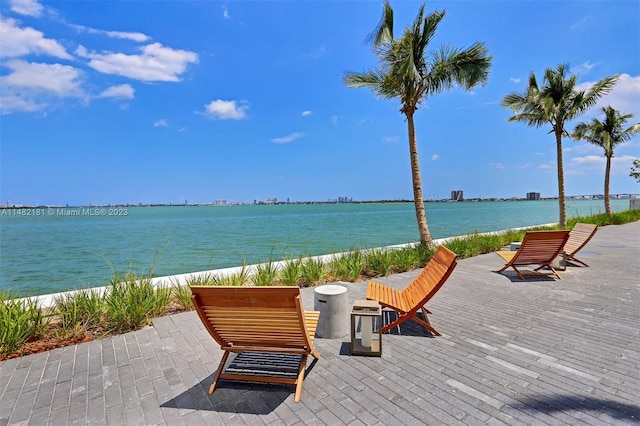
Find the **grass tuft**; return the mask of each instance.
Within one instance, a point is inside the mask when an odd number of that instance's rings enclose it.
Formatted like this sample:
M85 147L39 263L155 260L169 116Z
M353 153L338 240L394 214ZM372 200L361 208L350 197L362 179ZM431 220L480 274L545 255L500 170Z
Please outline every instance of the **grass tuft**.
M37 337L45 323L43 315L39 305L34 299L21 299L17 293L13 294L4 291L0 291L0 355L10 354L14 352L24 343L29 339Z
M279 280L283 285L292 286L297 285L300 280L301 276L302 264L302 257L294 258L292 254L285 259L284 265L279 273Z
M148 324L152 318L163 314L171 299L171 289L166 286L154 287L151 281L151 276L138 276L132 273L127 273L122 280L118 275L113 279L105 300L106 321L112 332L125 332L134 330Z
M301 275L302 283L307 285L312 286L320 282L324 275L326 269L326 265L324 263L321 259L316 259L309 257L302 261L301 266Z

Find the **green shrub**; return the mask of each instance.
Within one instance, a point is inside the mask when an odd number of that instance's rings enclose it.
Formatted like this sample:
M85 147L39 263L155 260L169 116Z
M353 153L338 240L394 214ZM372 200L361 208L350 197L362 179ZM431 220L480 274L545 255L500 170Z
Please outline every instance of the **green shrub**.
M429 261L432 257L435 251L435 249L427 246L421 243L414 247L418 261L418 267L424 267Z
M389 250L381 249L375 249L368 252L366 256L366 267L368 271L369 275L376 276L387 276L391 269L393 262L393 258L392 254Z
M395 272L403 272L411 270L416 268L420 266L421 260L419 254L416 250L414 246L407 246L400 249L391 252L392 263L392 267Z
M279 273L279 279L281 283L288 286L292 286L297 285L299 281L301 276L302 262L302 257L295 258L291 255L286 258L283 266Z
M189 285L174 285L171 290L172 290L172 294L174 299L183 309L187 309L189 310L193 308L193 303L191 297L192 294Z
M249 273L247 269L246 260L244 260L242 266L241 270L239 273L223 277L218 275L213 276L213 285L220 286L242 286L246 284L249 280Z
M207 286L216 285L216 279L213 274L207 273L202 274L192 275L186 279L186 285L189 286L193 285L196 286ZM179 287L179 284L175 284L174 287Z
M153 287L150 276L139 277L132 273L127 273L122 281L117 274L112 281L105 299L106 321L112 331L117 332L124 332L137 329L149 323L152 318L163 314L170 302L171 292L170 288L166 286Z
M308 285L314 285L318 283L324 276L325 271L326 267L322 260L318 258L316 259L309 257L302 261L301 268L301 275L302 281Z
M257 286L268 286L273 285L277 277L278 273L276 265L271 257L268 262L261 263L257 265L256 273L253 275L252 279L253 283Z
M328 269L333 275L335 279L353 282L357 281L364 271L366 264L366 260L361 250L357 249L349 252L334 256L328 265Z
M59 320L62 329L61 334L65 336L82 334L89 328L93 328L101 325L104 314L105 304L105 299L97 289L83 289L73 293L67 293L54 298L53 315Z
M105 296L96 289L84 289L76 293L75 297L78 309L79 318L84 325L88 327L96 327L102 324L105 310Z
M20 299L18 294L10 294L4 291L0 291L0 355L10 354L14 352L29 339L38 337L45 323L39 304L35 299Z

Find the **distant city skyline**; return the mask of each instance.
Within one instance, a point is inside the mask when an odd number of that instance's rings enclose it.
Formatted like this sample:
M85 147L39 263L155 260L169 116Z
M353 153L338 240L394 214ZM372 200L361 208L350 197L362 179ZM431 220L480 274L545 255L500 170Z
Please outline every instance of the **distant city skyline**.
M378 65L366 39L379 22L383 9L380 1L247 2L151 0L103 1L3 0L0 4L0 30L2 34L0 85L0 200L21 204L151 204L210 203L216 200L250 203L254 200L327 200L346 193L355 200L413 199L406 124L398 100L380 100L368 89L347 89L342 80L344 72L370 70ZM636 117L628 124L640 121L640 55L640 10L638 0L569 2L561 1L484 1L470 2L427 1L425 11L446 10L429 50L438 51L442 45L463 48L482 41L493 59L487 85L467 92L458 88L427 98L415 115L415 121L424 197L428 200L448 198L452 189L462 188L465 198L521 198L531 190L550 198L558 195L555 141L548 126L533 128L507 121L512 113L499 105L506 94L524 91L532 71L541 83L545 69L567 62L582 90L604 77L621 74L614 90L578 121L592 120L606 104ZM568 139L563 140L566 194L602 194L606 161L601 148ZM612 193L640 193L640 186L629 174L633 158L640 158L640 135L614 149L610 189ZM398 34L414 21L421 2L391 1ZM571 132L577 121L566 124Z
M279 200L276 198L272 198L264 200L254 200L251 202L247 202L227 200L214 200L210 202L189 202L189 200L185 200L181 203L145 203L141 202L135 203L77 204L17 204L13 203L9 200L0 205L0 209L31 208L73 208L82 207L147 206L220 206L243 205L265 205L288 204L332 204L355 203L400 202L413 203L412 199L400 199L358 200L346 197L338 197L338 198L323 200ZM439 199L425 199L426 202L466 201L470 202L479 201L508 201L515 200L519 201L528 200L554 200L558 197L544 197L535 192L530 192L521 197L493 197L483 198L475 197L469 198L455 199L451 196ZM585 194L583 195L567 195L567 199L604 199L603 194ZM611 199L627 199L640 198L640 193L634 194L624 193L622 194L610 194Z

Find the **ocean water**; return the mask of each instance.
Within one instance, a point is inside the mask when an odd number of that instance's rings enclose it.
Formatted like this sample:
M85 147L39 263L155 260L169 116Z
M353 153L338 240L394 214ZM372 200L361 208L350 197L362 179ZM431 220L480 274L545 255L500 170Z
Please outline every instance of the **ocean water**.
M153 271L154 275L161 276L238 266L245 261L249 264L282 259L287 256L330 254L356 248L371 248L418 241L419 237L413 203L377 203L373 204L299 204L275 205L130 207L124 208L83 208L16 210L0 210L0 290L18 291L22 294L40 295L80 288L106 285L117 271L122 274L130 270L137 273ZM428 226L434 239L467 234L558 222L558 202L554 200L537 201L461 202L438 202L426 204ZM567 200L567 217L600 213L604 210L603 200ZM612 210L628 210L629 200L612 200Z

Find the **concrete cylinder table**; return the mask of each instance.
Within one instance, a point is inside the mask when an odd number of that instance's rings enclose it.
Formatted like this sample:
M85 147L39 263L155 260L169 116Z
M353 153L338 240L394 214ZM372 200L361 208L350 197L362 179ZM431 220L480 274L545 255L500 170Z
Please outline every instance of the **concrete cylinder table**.
M323 338L339 338L344 336L349 333L349 320L347 288L340 285L332 285L330 284L317 287L314 292L314 310L319 311L320 315L316 330L316 336Z

